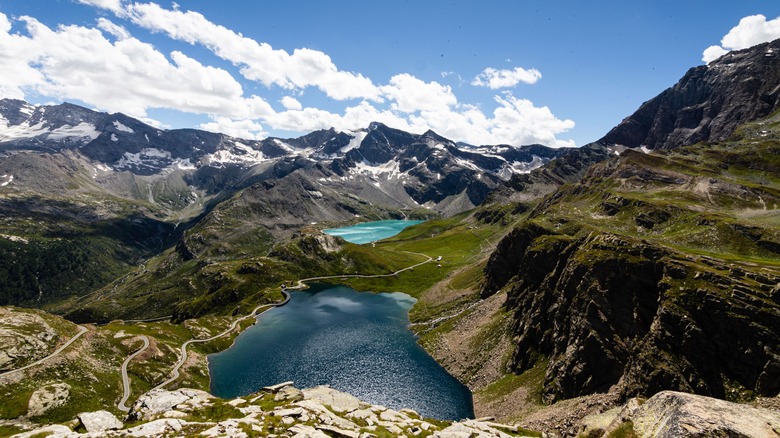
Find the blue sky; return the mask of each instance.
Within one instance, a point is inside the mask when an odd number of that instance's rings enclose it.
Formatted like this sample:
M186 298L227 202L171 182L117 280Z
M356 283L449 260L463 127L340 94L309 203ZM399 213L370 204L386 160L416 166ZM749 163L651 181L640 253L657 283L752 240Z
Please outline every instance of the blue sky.
M475 143L582 145L599 138L642 103L676 82L690 67L704 64L703 53L711 45L710 56L780 36L780 3L763 1L715 2L708 1L646 2L604 1L406 1L384 2L348 1L286 1L282 2L182 0L177 3L118 0L0 0L0 97L24 98L34 103L73 102L104 111L123 112L164 127L199 127L244 137L291 136L330 126L343 130L365 127L372 120L419 133L430 128L454 140Z

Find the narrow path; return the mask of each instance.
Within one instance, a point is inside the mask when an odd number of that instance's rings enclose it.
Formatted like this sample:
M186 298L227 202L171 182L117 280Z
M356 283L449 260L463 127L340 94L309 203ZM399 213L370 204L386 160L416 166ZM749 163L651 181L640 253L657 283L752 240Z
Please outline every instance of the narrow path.
M69 346L85 333L87 332L87 328L83 326L79 325L79 332L64 344L52 353L45 357L39 360L25 366L12 370L0 373L0 377L8 376L13 373L22 371L40 364L58 355Z
M256 307L251 314L239 318L233 321L233 322L229 328L221 333L206 339L192 339L183 343L180 349L180 357L172 370L170 378L154 387L153 389L157 389L162 388L167 385L178 379L180 375L179 371L187 359L187 348L190 344L197 343L203 343L208 342L226 335L234 330L239 323L244 320L256 316L259 310L265 307L270 308L282 306L290 300L290 294L286 291L283 290L282 293L286 299L278 303L266 304Z
M221 333L206 339L192 339L184 342L180 348L180 356L173 368L168 379L154 387L153 389L159 389L164 387L178 379L181 376L179 371L188 358L187 348L190 344L197 343L205 343L224 336L233 331L240 322L246 319L256 316L259 310L265 307L270 308L282 306L290 300L290 294L285 290L281 290L285 298L282 302L272 304L262 305L254 309L252 313L234 320L230 327ZM348 278L377 278L390 277L433 261L433 258L424 254L415 252L405 251L410 254L418 255L426 258L427 260L398 270L392 273L386 274L363 275L359 274L351 274L327 276L311 277L298 280L296 286L286 288L292 290L305 288L305 282L329 279Z
M141 335L138 339L143 340L143 346L125 359L121 367L121 372L123 387L123 396L118 405L118 409L124 412L129 412L130 408L125 405L130 395L130 380L127 371L127 367L130 361L144 351L149 347L149 340L147 336Z
M417 267L433 261L433 258L424 254L414 252L404 251L405 252L422 256L428 259L424 261L388 274L376 274L372 275L352 274L337 275L327 276L311 277L298 280L297 284L294 286L288 287L288 289L302 289L306 287L305 282L330 279L353 278L376 278L391 277L397 275L402 272L413 269Z

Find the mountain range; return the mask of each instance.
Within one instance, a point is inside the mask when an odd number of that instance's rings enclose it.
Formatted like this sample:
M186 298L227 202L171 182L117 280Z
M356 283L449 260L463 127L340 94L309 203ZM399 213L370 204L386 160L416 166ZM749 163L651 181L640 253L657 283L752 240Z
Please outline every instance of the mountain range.
M361 290L407 292L418 300L409 317L422 345L454 375L473 390L477 416L494 416L552 434L577 435L583 418L670 389L777 409L780 378L780 65L780 40L731 53L687 72L679 82L647 102L599 140L579 148L462 144L429 132L413 134L376 123L357 131L320 130L294 139L245 140L194 129L161 130L124 115L97 112L71 104L36 106L17 100L0 99L0 304L41 308L74 322L108 324L90 327L92 342L82 356L108 360L90 371L73 358L72 369L100 382L129 350L126 329L152 337L155 350L135 377L147 389L163 381L185 335L214 334L219 323L279 298L279 285L307 277L332 276ZM388 217L430 219L387 241L360 247L323 234L322 228ZM56 327L32 342L27 332L8 335L50 349L75 326L46 312L8 310ZM203 347L180 385L208 386ZM119 394L109 387L80 389L79 398L113 406ZM19 347L3 367L32 362L36 349ZM389 275L418 262L419 255L440 256L437 262ZM136 326L115 320L162 318L167 322ZM73 407L54 408L51 418L72 418ZM20 409L0 408L3 418L15 418ZM34 390L3 388L22 399Z

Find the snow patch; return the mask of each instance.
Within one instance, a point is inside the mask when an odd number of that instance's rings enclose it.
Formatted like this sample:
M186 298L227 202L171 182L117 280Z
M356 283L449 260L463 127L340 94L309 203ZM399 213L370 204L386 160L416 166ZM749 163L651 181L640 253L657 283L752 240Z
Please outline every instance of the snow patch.
M28 116L28 117L32 116L35 111L36 107L32 105L26 103L20 108L19 112L23 114Z
M357 163L355 167L350 170L350 173L355 174L363 174L375 178L381 175L384 179L388 180L396 178L400 178L403 174L400 170L400 164L398 161L392 160L386 163L377 165L364 160L364 161Z
M115 168L120 169L124 169L136 167L143 167L160 169L168 166L171 161L171 156L170 152L164 151L154 148L146 148L137 153L125 152L122 158L117 163Z
M114 126L118 131L130 133L134 133L134 130L118 121L114 121L113 124Z
M283 141L278 139L273 139L274 143L281 148L289 152L295 152L295 148Z
M19 125L9 125L7 120L3 119L0 125L0 142L9 141L26 138L33 138L50 132L45 128L44 129L42 122L32 126L25 122Z
M120 141L119 140L115 133L112 133L111 136L111 141L116 142Z
M238 164L251 166L268 160L261 151L258 151L236 140L232 148L218 151L206 157L208 163L215 167L220 167L225 164Z
M483 171L483 169L482 169L470 161L461 158L455 157L455 160L457 164L463 167L479 172Z
M145 133L144 136L147 142L150 142L148 135L148 134Z
M643 145L640 148L641 151L646 154L650 154L653 150L650 149Z
M348 144L340 149L340 153L345 153L351 150L359 147L362 143L362 142L368 134L368 131L353 131L354 135Z
M510 179L513 174L526 174L531 172L531 171L544 165L544 161L537 155L533 155L532 161L528 162L516 161L510 163L506 163L498 173L499 177L506 180Z
M13 180L14 179L13 175L2 175L0 178L1 178L6 180L1 183L0 182L0 187L4 187L9 185Z
M93 140L97 138L100 134L94 125L84 122L82 122L75 126L65 125L50 132L47 139L57 141L69 138L76 138Z
M191 162L189 158L187 159L176 159L173 164L174 166L175 167L181 170L196 170L196 166Z

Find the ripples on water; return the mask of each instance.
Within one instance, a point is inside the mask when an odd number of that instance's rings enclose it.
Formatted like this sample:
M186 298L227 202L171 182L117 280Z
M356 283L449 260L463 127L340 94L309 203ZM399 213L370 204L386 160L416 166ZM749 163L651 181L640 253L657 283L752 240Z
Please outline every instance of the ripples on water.
M473 416L472 399L469 390L449 374L417 344L415 336L408 328L408 312L415 300L403 293L381 294L359 293L345 286L320 286L304 292L292 292L292 298L286 306L269 310L258 318L258 323L241 334L231 348L223 352L208 356L211 375L211 392L219 397L231 398L255 392L261 387L291 380L300 388L326 384L373 404L381 404L395 409L413 408L425 416L442 419L459 419Z

